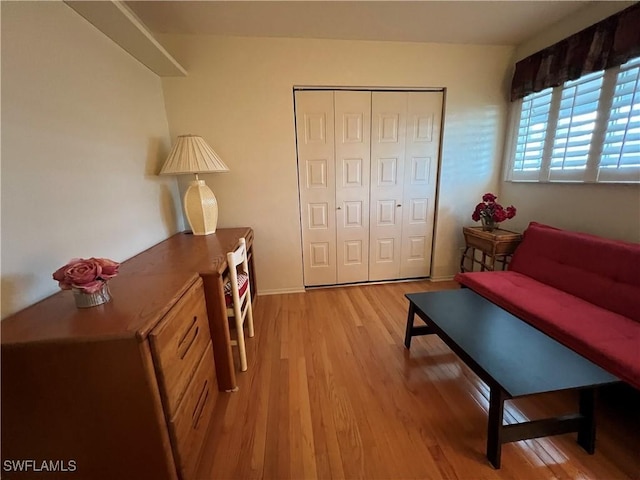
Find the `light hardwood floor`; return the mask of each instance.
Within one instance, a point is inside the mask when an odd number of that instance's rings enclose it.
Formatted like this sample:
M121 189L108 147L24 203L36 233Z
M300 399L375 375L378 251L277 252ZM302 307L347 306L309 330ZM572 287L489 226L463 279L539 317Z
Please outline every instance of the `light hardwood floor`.
M577 445L574 434L518 442L503 446L501 470L492 469L485 457L488 398L488 388L435 336L414 337L410 352L403 345L407 306L404 293L456 287L453 282L435 283L424 281L313 290L306 293L259 297L255 311L256 337L247 340L248 372L238 372L239 392L217 396L211 427L198 474L199 479L527 479L640 479L640 422L636 391L622 391L627 400L623 402L618 390L601 395L597 412L598 429L595 455L589 455ZM574 411L575 394L554 393L508 402L504 420L508 423Z

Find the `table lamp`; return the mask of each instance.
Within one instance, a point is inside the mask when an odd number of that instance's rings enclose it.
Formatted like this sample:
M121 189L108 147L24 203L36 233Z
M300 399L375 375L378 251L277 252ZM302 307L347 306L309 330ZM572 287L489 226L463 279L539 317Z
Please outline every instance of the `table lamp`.
M195 179L190 184L184 195L183 204L186 217L194 235L208 235L216 231L218 215L218 206L216 198L211 189L206 185L205 181L198 178L198 173L229 172L228 168L211 147L205 141L202 137L195 135L181 135L177 139L161 170L159 175L172 175L195 174Z

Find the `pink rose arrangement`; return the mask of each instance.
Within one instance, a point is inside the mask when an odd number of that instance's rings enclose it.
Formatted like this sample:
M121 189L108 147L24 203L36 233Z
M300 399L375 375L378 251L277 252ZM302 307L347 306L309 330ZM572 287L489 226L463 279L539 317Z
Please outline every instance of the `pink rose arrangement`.
M516 208L512 205L506 208L496 202L497 196L491 193L485 193L482 198L482 202L477 204L471 218L475 221L484 220L482 221L488 224L492 224L501 222L505 220L513 218L516 214Z
M71 260L65 265L57 270L53 274L53 279L59 281L59 287L64 290L76 289L84 293L90 294L98 292L104 285L109 280L118 274L119 264L109 259L92 257L88 259L76 258Z

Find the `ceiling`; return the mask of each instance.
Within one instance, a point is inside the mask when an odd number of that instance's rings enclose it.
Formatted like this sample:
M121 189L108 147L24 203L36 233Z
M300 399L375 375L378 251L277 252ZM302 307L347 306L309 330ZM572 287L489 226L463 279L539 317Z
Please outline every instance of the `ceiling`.
M395 1L130 1L124 2L154 34L211 34L216 35L337 39L504 45L519 45L550 25L572 14L589 4L602 3L582 0L560 1ZM630 2L605 2L624 5Z

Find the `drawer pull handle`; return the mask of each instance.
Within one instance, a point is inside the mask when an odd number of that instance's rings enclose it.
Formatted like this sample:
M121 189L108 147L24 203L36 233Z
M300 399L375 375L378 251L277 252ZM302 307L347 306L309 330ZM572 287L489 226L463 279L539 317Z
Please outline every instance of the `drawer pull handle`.
M204 385L197 404L195 409L192 415L192 423L193 429L197 429L199 421L202 415L205 406L209 396L208 379Z
M197 316L194 316L192 324L182 337L178 345L178 351L180 359L184 359L191 347L194 343L198 335L199 331L199 326L196 325L197 320ZM188 338L191 332L193 332L192 338Z

